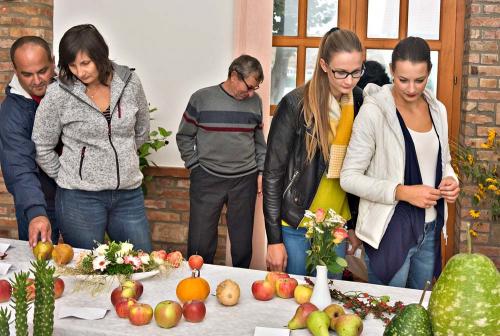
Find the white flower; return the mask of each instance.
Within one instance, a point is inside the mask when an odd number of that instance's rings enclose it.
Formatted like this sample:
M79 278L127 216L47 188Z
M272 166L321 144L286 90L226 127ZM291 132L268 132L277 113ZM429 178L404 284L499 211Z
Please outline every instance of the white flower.
M116 259L116 263L119 264L123 264L124 263L124 259L121 257L117 257Z
M122 242L120 248L121 246L120 252L119 252L121 255L122 256L128 255L133 249L133 244L126 242Z
M150 260L150 256L149 255L145 253L146 254L142 254L138 256L143 264L148 264Z
M106 259L104 256L97 256L93 261L93 269L96 270L104 271L109 263L111 262L107 260Z
M95 248L93 252L94 256L104 256L109 248L110 247L106 244L102 244Z

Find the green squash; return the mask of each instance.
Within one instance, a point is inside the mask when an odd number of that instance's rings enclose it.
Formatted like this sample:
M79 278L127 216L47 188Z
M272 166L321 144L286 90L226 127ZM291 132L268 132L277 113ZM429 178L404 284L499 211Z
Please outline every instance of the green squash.
M428 308L431 318L433 331L435 336L451 336L455 335L472 336L498 336L500 332L500 274L492 261L484 255L478 254L463 253L452 256L435 285L431 295Z

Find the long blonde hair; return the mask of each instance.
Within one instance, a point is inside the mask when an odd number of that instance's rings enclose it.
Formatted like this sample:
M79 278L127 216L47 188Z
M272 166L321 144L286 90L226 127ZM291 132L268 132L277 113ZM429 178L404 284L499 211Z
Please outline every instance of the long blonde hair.
M348 30L333 28L323 36L319 48L314 72L312 78L305 85L303 106L303 110L305 122L310 132L306 132L306 141L307 159L309 163L314 157L319 147L325 161L329 160L329 142L328 137L330 130L328 114L329 110L330 88L328 74L323 71L320 64L320 58L328 64L335 53L342 52L346 52L363 51L361 43L356 34Z

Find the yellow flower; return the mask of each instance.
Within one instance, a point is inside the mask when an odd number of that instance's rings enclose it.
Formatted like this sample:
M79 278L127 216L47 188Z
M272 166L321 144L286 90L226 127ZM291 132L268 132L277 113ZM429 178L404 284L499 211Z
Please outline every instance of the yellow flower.
M474 219L478 218L480 215L480 211L471 209L469 212L469 215Z
M474 193L474 198L478 199L477 200L477 201L481 201L482 198L481 197L477 192L475 195Z
M474 163L474 159L472 155L470 154L467 155L467 160L470 165L473 165Z
M494 138L495 140L496 134L496 130L492 129L491 129L489 130L488 131L488 142L493 142Z
M487 187L488 190L496 191L499 189L494 185L492 184Z
M471 235L471 236L476 237L478 236L476 235L478 235L476 231L472 229L469 230L469 231Z
M488 183L493 184L497 184L497 180L494 178L486 178L485 182Z

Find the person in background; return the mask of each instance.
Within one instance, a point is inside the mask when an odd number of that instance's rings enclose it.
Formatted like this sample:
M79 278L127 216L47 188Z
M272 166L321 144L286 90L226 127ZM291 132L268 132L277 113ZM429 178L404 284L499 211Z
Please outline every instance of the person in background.
M370 60L364 62L365 67L365 71L363 75L360 79L357 85L359 87L363 90L368 83L373 83L379 86L382 86L390 83L390 80L383 65L376 61Z
M446 221L446 202L455 202L459 192L458 180L450 163L447 116L445 107L426 87L431 69L430 48L426 41L417 37L408 37L398 43L392 54L391 71L394 83L382 87L372 84L366 86L364 103L354 123L353 131L341 173L341 186L347 191L360 197L356 235L364 244L369 282L391 286L423 289L426 282L439 275L441 268L441 232Z
M11 81L5 91L7 96L0 107L0 162L5 184L9 192L13 195L18 229L18 236L20 240L29 240L30 246L34 247L39 239L57 243L59 236L59 231L56 219L54 202L56 187L55 181L40 170L35 161L35 145L31 139L33 125L37 108L45 94L48 86L54 79L54 60L48 43L42 38L35 36L25 36L16 40L11 47L10 56L15 72Z
M195 254L201 255L207 263L213 263L217 245L217 226L223 206L227 205L227 222L233 267L248 268L251 262L253 225L256 197L262 193L262 173L266 151L266 144L263 132L262 102L256 91L264 78L260 62L254 56L242 55L233 61L229 67L227 79L223 83L198 90L191 97L182 118L176 137L178 147L186 166L190 171L190 213L188 239L188 256Z
M283 97L278 106L272 122L268 140L268 148L265 164L263 181L265 226L268 240L267 264L271 271L284 271L295 274L306 274L306 251L311 247L305 236L304 218L305 210L315 211L319 208L327 209L331 208L348 221L349 242L354 234L354 225L356 217L358 199L341 189L339 181L340 170L350 136L353 121L362 102L362 90L355 86L364 72L363 59L363 49L360 41L354 33L343 29L333 28L325 34L321 41L313 77L304 85L292 91ZM337 254L343 257L346 253L346 243L337 246ZM347 252L352 253L357 246Z
M109 49L102 36L93 25L85 24L70 28L63 36L59 45L59 80L48 88L47 93L36 114L32 138L36 145L38 164L48 175L56 180L58 186L56 196L56 212L64 241L74 247L92 249L96 242L103 242L106 231L112 241L129 241L137 249L151 251L151 234L145 211L141 184L143 176L139 168L138 148L149 139L149 111L147 101L139 78L132 69L109 61ZM59 158L54 149L60 136L65 147Z

